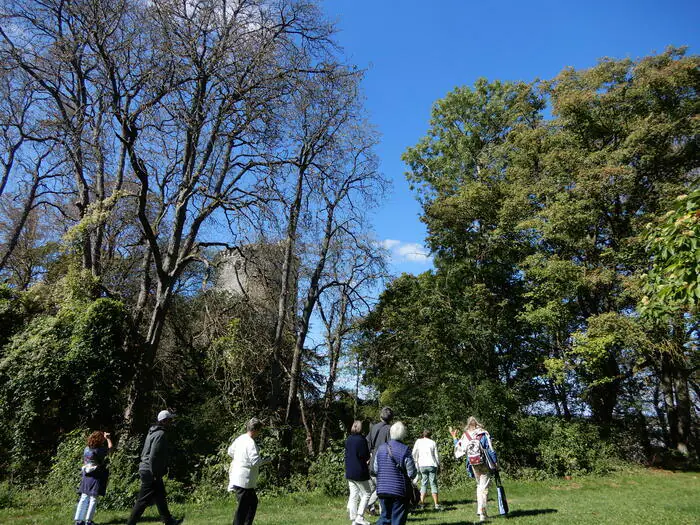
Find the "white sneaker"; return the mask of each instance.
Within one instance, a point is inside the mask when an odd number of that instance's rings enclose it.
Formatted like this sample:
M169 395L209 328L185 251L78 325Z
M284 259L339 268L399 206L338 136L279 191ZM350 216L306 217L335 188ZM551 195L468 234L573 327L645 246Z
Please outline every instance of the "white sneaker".
M359 516L361 517L357 517L354 522L355 525L370 525L372 524L363 517Z

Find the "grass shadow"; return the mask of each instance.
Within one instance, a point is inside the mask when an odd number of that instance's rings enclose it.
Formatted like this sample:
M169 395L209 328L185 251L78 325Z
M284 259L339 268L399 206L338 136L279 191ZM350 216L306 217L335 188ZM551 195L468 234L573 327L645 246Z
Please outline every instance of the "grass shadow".
M128 517L122 518L114 518L109 521L99 521L100 525L122 525L127 523ZM160 523L163 521L159 517L151 516L143 517L139 518L138 522L156 522Z
M550 514L558 512L556 509L532 509L530 510L515 510L508 513L505 517L508 519L530 516L534 516L542 514Z

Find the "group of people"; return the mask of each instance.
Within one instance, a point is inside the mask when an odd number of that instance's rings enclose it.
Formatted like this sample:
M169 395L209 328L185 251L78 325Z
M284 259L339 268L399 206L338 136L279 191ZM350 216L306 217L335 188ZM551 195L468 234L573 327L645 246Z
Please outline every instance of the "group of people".
M166 409L158 413L155 424L150 427L143 446L138 470L141 483L137 499L127 523L129 525L135 525L147 507L153 504L157 506L161 518L166 525L179 525L184 520L174 518L169 511L163 477L166 473L168 452L167 439L167 431L172 423L174 415ZM96 431L89 436L83 454L83 464L81 468L81 479L78 491L80 495L74 518L76 525L94 525L93 520L97 504L97 497L105 495L109 474L106 465L106 458L113 449L110 433Z
M411 448L404 442L408 432L401 421L393 422L393 411L387 406L380 411L380 421L372 426L366 438L362 436L362 421L354 421L345 445L345 466L349 489L347 508L351 522L355 525L369 525L364 513L377 514L375 503L379 501L380 511L377 525L403 525L407 521L414 481L420 473L421 484L419 506L423 509L429 486L435 510L442 510L439 500L437 474L440 467L440 459L436 443L431 438L431 430L425 429ZM497 457L492 445L490 435L474 417L470 417L460 437L457 429L448 428L453 439L455 458L464 457L469 475L475 479L477 484L477 513L481 522L487 521L487 505L488 489L494 474L498 469Z
M435 510L441 510L437 479L440 462L437 446L427 428L411 449L406 443L407 429L401 421L393 422L394 414L390 407L384 407L380 413L380 421L372 426L366 438L362 434L362 421L353 422L345 447L345 468L350 492L347 508L351 522L356 525L370 525L364 513L379 514L377 525L405 525L408 515L414 479L421 475L420 506L424 505L429 486ZM163 477L166 472L168 450L167 434L175 415L167 410L162 410L149 430L143 446L139 465L140 491L126 525L136 525L147 507L155 503L162 520L166 525L179 525L184 518L175 519L169 511ZM232 525L252 525L258 506L256 490L260 467L272 461L261 456L255 440L263 430L263 423L256 417L246 423L246 432L236 438L227 450L231 458L228 491L235 494L238 503ZM465 457L469 475L477 480L477 512L481 521L487 520L486 505L489 485L498 465L489 434L474 417L470 418L460 438L457 430L450 428L457 458ZM92 525L98 497L105 494L109 475L105 460L113 448L110 433L96 431L89 436L84 450L79 499L74 519L76 525Z
M168 409L158 412L156 424L151 426L144 442L139 465L140 489L135 504L126 525L136 525L147 507L153 504L157 507L161 520L167 525L180 525L185 518L175 519L169 511L163 477L166 473L168 453L167 434L175 416ZM252 525L257 509L258 501L256 490L260 467L270 462L270 459L260 456L255 439L263 429L263 424L259 419L253 418L246 423L246 432L235 439L228 449L228 454L232 459L229 471L229 480L228 491L234 493L238 502L232 525ZM79 489L80 495L74 519L76 525L92 525L97 503L97 497L105 495L109 474L105 461L113 446L109 432L96 431L89 436L83 455L83 462Z

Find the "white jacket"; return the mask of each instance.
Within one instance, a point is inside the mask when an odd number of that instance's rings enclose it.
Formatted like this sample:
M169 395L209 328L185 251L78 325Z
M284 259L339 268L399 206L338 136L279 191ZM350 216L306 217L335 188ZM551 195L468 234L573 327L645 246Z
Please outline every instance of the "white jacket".
M439 467L439 456L436 444L432 439L426 438L419 438L415 443L413 447L412 455L417 468L434 467Z
M272 461L267 458L263 458L259 455L256 443L251 436L246 433L235 439L228 449L228 454L232 459L229 471L229 479L228 492L234 491L234 487L247 488L256 488L259 471L259 467Z

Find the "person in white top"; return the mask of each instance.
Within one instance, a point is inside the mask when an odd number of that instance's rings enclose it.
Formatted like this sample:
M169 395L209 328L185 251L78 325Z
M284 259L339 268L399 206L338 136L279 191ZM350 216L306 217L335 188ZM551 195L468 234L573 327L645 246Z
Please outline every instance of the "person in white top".
M257 510L258 498L256 492L257 482L260 466L270 463L272 459L260 457L255 440L262 430L263 426L262 422L256 418L252 418L246 425L246 432L235 439L228 449L228 454L232 459L229 471L229 479L228 492L235 492L238 504L234 518L233 525L252 525Z
M440 466L439 455L435 441L430 438L431 434L430 430L424 429L421 438L416 441L413 448L412 455L417 468L421 475L421 493L420 506L423 507L429 483L434 504L435 510L442 510L439 501L437 478L437 472Z

